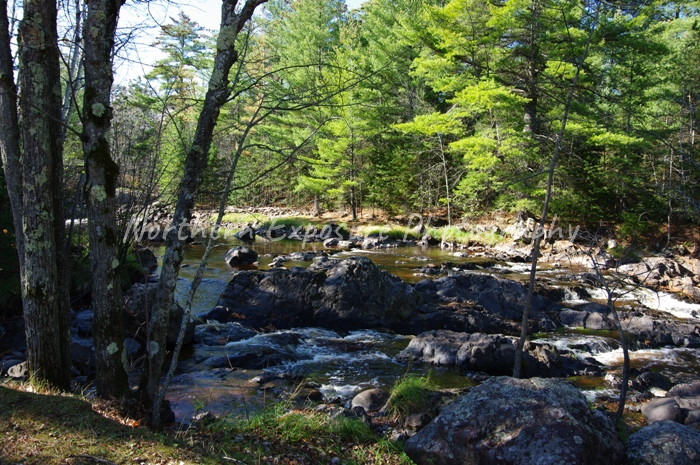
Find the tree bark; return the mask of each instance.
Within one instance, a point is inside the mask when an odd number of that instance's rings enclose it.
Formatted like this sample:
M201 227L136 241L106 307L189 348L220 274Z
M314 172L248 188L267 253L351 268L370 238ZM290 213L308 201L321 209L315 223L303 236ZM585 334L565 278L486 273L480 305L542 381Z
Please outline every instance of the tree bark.
M160 381L165 353L166 339L170 309L173 303L176 283L183 256L184 242L185 236L180 234L181 226L189 222L203 175L208 163L208 155L213 133L221 108L231 95L228 76L231 68L238 58L235 47L238 34L253 14L255 8L268 0L247 0L236 13L237 0L223 0L220 32L217 41L217 51L203 106L198 121L192 145L187 154L182 181L179 186L179 193L170 229L166 236L166 250L164 255L156 301L149 322L149 341L147 347L149 366L144 372L147 377L144 388L148 397L142 400L155 400ZM154 411L152 428L160 429L160 415Z
M111 58L119 11L124 2L120 0L91 0L88 4L84 33L85 61L85 88L83 104L83 132L82 137L85 162L86 181L84 185L84 197L87 205L91 268L93 281L92 300L94 314L93 333L97 366L96 381L97 395L104 398L121 398L130 394L127 373L127 358L124 346L124 325L118 249L119 234L117 229L115 195L120 167L113 161L107 136L112 117L111 92L113 77Z
M34 382L47 383L60 389L68 389L70 384L70 326L67 284L67 257L64 234L62 178L63 174L61 128L61 84L56 20L57 16L56 2L49 0L27 0L24 4L24 15L19 27L19 75L22 125L21 132L23 146L22 159L22 232L24 236L24 256L22 288L29 368Z

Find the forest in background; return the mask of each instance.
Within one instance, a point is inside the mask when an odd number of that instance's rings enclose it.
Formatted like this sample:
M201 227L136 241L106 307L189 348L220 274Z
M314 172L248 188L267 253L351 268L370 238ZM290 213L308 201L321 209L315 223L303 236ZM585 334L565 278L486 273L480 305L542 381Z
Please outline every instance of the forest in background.
M228 204L236 206L292 206L316 210L348 210L354 218L361 210L380 209L392 215L449 210L452 218L495 210L539 212L545 193L546 173L576 66L582 58L592 13L577 2L547 0L495 2L476 0L430 1L370 0L359 10L348 11L341 0L270 1L254 18L239 37L240 58L232 73L233 98L223 107L209 155L210 159L198 205L213 206L233 161L238 162ZM698 196L699 154L695 141L700 87L700 34L697 23L698 3L654 1L604 4L574 96L556 172L551 211L561 217L586 222L611 221L696 222L700 211ZM150 195L170 204L192 139L212 66L216 37L183 14L163 26L155 44L164 54L149 73L114 89L114 117L110 139L114 157L119 165L123 195ZM65 148L67 191L75 191L83 165L80 140L69 130ZM75 113L69 122L79 126Z
M585 5L570 1L528 0L493 2L479 0L427 1L403 0L369 0L358 10L349 11L341 0L272 1L264 5L238 38L239 59L232 71L232 96L222 110L209 155L210 160L198 201L200 207L214 206L234 159L237 165L228 203L235 206L293 206L313 211L346 210L355 218L363 211L382 210L392 217L413 213L437 213L457 219L495 210L539 212L544 196L547 171L576 64L581 60L592 15ZM639 224L639 217L654 223L697 222L700 209L698 182L700 156L695 143L700 87L700 33L697 22L698 2L643 1L605 4L577 85L555 175L551 211L562 218L589 223L603 221ZM151 71L113 88L113 121L109 138L114 159L120 167L119 192L123 201L173 203L212 69L217 36L181 13L162 26L154 46L164 54ZM79 217L83 162L80 118L71 101L82 98L80 23L86 7L79 2L63 4L62 16L65 140L64 146L66 207ZM120 30L126 54L130 30Z

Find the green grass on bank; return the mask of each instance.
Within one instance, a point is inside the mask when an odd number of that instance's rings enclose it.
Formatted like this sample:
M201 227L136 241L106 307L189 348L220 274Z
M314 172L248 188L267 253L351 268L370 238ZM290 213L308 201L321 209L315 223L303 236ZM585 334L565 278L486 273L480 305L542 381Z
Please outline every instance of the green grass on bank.
M380 437L369 427L358 419L341 416L334 420L326 413L309 409L293 410L287 404L279 404L249 418L224 418L183 431L155 434L142 427L134 428L128 425L134 422L112 413L109 419L92 409L109 410L109 404L91 404L77 396L37 394L0 386L0 460L1 464L92 464L97 463L200 464L238 463L247 464L290 463L303 464L327 464L337 462L347 464L412 464L399 446Z
M394 418L403 418L411 414L428 412L434 408L436 385L431 381L430 376L424 376L406 375L397 381L393 387L386 407L390 415Z
M342 415L332 419L327 413L310 410L292 410L288 405L281 403L253 416L248 420L242 419L223 419L216 422L210 430L226 439L220 445L230 458L248 463L245 458L255 457L262 462L271 458L281 458L280 463L303 463L324 464L333 463L334 459L346 464L410 464L414 463L403 453L401 446L379 437L369 426L356 418L349 418Z
M357 237L382 236L398 241L407 240L420 240L426 234L439 241L450 242L466 245L474 245L493 246L507 239L502 234L483 231L471 231L459 226L430 227L421 234L407 224L405 225L393 223L379 224L363 224L339 223L346 231ZM309 227L315 227L320 230L326 225L335 221L329 220L321 220L316 217L307 216L285 217L277 217L271 218L264 215L259 215L243 213L229 213L223 216L223 224L234 225L241 228L248 224L256 224L260 227L267 228L274 226L290 226L304 231ZM211 222L215 222L216 216L212 214ZM220 230L220 235L224 235L224 231Z

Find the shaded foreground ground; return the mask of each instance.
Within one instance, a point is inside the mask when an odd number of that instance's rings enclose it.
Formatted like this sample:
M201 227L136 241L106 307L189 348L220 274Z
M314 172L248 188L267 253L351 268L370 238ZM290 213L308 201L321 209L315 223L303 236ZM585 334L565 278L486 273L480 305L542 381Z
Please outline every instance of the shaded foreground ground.
M299 411L278 407L245 420L218 421L185 431L172 430L163 434L153 434L133 420L118 415L107 403L91 404L75 396L37 394L0 386L0 464L161 464L227 463L264 464L306 464L341 463L412 464L398 446L382 439L361 421L349 418L330 420L326 415L307 410Z

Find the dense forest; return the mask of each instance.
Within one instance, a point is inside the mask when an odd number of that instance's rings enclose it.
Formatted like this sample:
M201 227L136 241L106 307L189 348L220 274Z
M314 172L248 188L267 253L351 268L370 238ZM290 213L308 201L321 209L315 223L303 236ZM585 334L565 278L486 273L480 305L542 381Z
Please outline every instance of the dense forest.
M231 205L279 205L359 212L377 208L394 215L449 209L454 218L495 209L540 211L547 172L577 66L581 75L571 102L555 175L551 210L560 216L585 221L623 221L643 215L656 222L698 220L698 150L695 143L700 69L696 2L660 2L604 3L596 20L592 6L568 1L368 1L358 10L347 11L342 1L307 0L292 2L271 1L253 18L238 39L239 60L232 71L232 96L221 111L198 204L214 204L234 158L237 163L229 200ZM163 26L155 44L164 54L148 74L114 89L114 117L110 139L124 192L148 192L167 201L174 192L197 122L212 67L216 36L182 14ZM69 132L66 141L67 191L75 190L81 170L80 142ZM590 28L595 28L585 60L584 51ZM75 113L69 124L79 125Z

